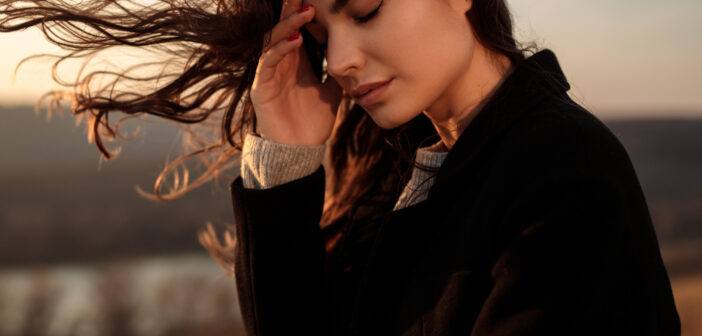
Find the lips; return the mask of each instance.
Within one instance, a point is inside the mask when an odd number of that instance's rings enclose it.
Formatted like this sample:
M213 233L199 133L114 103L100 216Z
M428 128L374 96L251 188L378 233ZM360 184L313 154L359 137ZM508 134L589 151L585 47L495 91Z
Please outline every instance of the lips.
M360 98L367 93L372 90L388 83L391 80L387 80L385 81L380 81L362 85L351 91L351 96L356 99Z
M373 108L377 104L381 102L388 88L392 83L393 79L381 82L376 82L360 86L355 90L351 92L352 96L356 102L365 108Z

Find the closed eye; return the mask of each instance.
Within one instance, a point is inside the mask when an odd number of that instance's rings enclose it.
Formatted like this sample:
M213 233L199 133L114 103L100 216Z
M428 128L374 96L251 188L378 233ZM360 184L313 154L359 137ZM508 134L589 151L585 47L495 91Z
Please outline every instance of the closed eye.
M369 22L372 19L379 13L379 11L383 4L384 0L382 1L381 1L378 7L370 13L368 15L358 18L353 19L358 23L361 24Z
M377 8L370 13L360 18L356 18L353 20L359 24L364 24L370 21L377 16L380 10L384 3L384 0L381 0ZM321 34L323 33L317 31L322 30L319 28L320 24L314 19L306 26L310 27L308 29L314 36L316 32L317 33ZM326 41L317 45L322 51L326 51L328 42ZM316 36L315 39L320 40L316 38Z

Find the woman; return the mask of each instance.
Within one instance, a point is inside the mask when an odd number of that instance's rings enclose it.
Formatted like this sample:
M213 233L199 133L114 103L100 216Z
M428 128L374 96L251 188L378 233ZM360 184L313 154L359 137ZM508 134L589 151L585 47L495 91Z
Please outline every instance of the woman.
M245 22L253 35L265 28L265 38L225 47L220 39L200 40L211 49L171 87L134 100L99 99L78 95L76 113L95 111L98 122L109 107L129 112L146 111L186 122L185 113L201 106L203 98L192 105L166 104L190 79L224 70L217 65L238 66L245 70L234 81L237 90L225 92L244 102L237 127L230 131L236 104L228 109L223 122L224 138L238 133L243 140L241 174L231 185L237 235L222 247L212 231L201 236L202 243L228 269L234 268L244 322L250 336L301 333L316 335L439 335L598 334L679 335L680 323L645 201L628 155L615 137L598 119L568 98L568 84L553 53L545 49L529 57L514 41L510 16L505 1L469 0L287 0L285 4L241 1L231 5L220 3L215 18L230 15L227 21L205 21L187 28L197 37L208 36L194 28L218 26L240 33ZM110 26L86 14L82 21L126 33L111 40L126 44L148 35L141 25ZM322 164L327 143L330 147L329 182ZM258 13L274 13L279 22L251 19ZM23 25L2 23L11 29L39 23L30 21Z

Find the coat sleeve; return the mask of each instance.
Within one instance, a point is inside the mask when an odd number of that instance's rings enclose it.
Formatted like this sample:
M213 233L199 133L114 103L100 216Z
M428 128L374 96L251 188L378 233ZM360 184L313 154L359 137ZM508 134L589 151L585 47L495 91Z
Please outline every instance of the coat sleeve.
M513 201L497 226L498 236L509 237L500 242L495 263L490 272L494 283L477 317L471 335L541 335L552 334L575 335L625 334L630 335L680 335L680 322L674 303L670 283L662 262L650 217L638 183L609 178L604 174L589 177L582 173L574 172L546 182L535 181L513 197Z
M241 176L233 182L230 189L233 203L237 243L234 251L235 275L243 321L248 335L252 336L289 334L291 330L304 330L307 335L321 335L321 312L325 249L319 225L323 207L325 179L324 169L321 165L313 174L269 189L244 189Z

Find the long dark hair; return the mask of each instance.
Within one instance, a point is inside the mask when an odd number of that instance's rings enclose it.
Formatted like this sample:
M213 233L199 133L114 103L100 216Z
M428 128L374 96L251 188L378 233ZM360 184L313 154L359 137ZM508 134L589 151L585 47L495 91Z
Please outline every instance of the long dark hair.
M167 166L156 181L153 194L143 194L163 201L178 197L213 178L221 176L240 152L245 134L256 129L256 119L248 93L263 46L280 14L283 0L157 0L146 6L131 0L86 0L76 3L63 0L0 0L0 32L16 31L35 26L42 30L48 40L70 52L56 59L54 69L63 61L74 58L86 58L115 47L135 47L159 53L168 59L161 64L175 61L180 67L156 75L138 76L142 68L153 64L143 64L121 71L92 71L74 83L64 83L71 91L50 93L51 106L64 98L72 101L72 115L89 117L89 136L106 159L114 157L103 141L103 137L112 138L120 134L108 121L108 116L121 112L129 117L153 115L187 125L206 124L219 117L220 139L207 141L194 136L191 151ZM415 150L439 139L429 119L422 114L405 125L386 131L375 124L366 112L346 96L339 109L339 119L329 142L328 186L321 226L324 231L328 251L333 251L342 237L349 237L353 231L358 240L363 238L378 217L392 209L413 165ZM511 15L504 0L475 0L467 17L479 42L494 54L507 56L515 66L524 60L526 48L521 48L514 39ZM198 156L208 168L196 181L179 183L166 194L160 193L166 177L187 159ZM226 265L231 265L234 241L229 234L223 246L211 227L200 235L201 242L216 259ZM314 45L305 44L310 57L320 54ZM152 85L151 90L132 89L134 84ZM313 67L319 71L322 62L314 62Z

